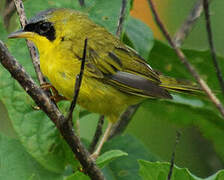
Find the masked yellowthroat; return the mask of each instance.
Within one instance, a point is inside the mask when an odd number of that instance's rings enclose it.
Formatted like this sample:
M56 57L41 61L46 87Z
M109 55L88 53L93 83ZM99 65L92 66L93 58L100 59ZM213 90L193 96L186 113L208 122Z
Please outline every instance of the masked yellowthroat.
M145 60L132 49L123 44L120 40L110 33L104 28L97 25L93 22L85 15L70 9L51 9L41 12L30 20L25 28L16 32L11 34L8 38L26 38L34 42L39 51L40 57L40 68L43 73L57 90L61 94L71 101L74 95L74 87L77 74L79 74L84 44L84 40L88 38L86 61L83 78L78 99L78 104L90 111L104 115L108 118L109 122L108 127L97 149L94 154L94 158L98 155L103 144L107 139L113 123L117 121L122 113L128 106L139 103L146 98L164 98L171 99L172 97L167 90L193 93L201 90L196 85L164 76L154 71L145 61Z

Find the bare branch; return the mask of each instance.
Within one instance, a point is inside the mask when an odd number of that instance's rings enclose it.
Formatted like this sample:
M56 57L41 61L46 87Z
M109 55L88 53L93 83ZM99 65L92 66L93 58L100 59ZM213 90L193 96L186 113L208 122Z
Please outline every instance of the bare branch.
M7 29L8 29L10 21L10 20L12 16L16 10L15 5L13 1L9 2L9 3L10 4L6 3L5 11L4 9L3 16L4 24Z
M36 48L32 42L27 40L27 44L32 60L32 61L35 71L36 72L39 83L42 84L46 83L46 81L41 71L40 72L40 67L38 54ZM25 14L24 7L22 1L23 0L14 0L15 5L20 19L20 22L23 29L27 23L27 19Z
M138 105L133 105L128 108L121 116L119 121L114 125L111 131L110 135L108 139L110 139L114 137L123 133L130 122L133 116L137 110L140 105L141 104L136 104Z
M39 86L37 86L31 77L26 73L24 69L15 59L9 52L2 41L0 41L0 62L11 74L14 79L16 79L23 88L31 97L36 103L46 114L54 123L59 130L61 134L72 150L78 160L79 160L85 171L90 177L91 179L96 180L104 180L103 174L98 168L90 157L88 152L82 144L78 136L74 132L71 126L71 124L67 123L60 123L62 122L66 122L65 117L61 113L56 106Z
M171 180L173 170L175 157L176 149L177 146L180 140L181 133L178 131L176 133L176 139L174 147L171 158L170 167L168 175L167 180Z
M100 117L98 121L97 127L93 138L91 143L89 147L89 152L92 153L93 153L98 142L102 134L102 130L104 122L104 117L103 115L101 116Z
M201 15L201 14L203 11L203 0L198 0L195 4L193 8L190 12L190 13L187 18L182 25L178 31L175 35L173 39L173 40L177 47L180 47L182 44L184 40L188 35L192 29L194 24L195 24Z
M180 48L176 47L175 43L172 40L167 30L163 24L160 19L153 3L152 0L148 0L148 2L150 6L154 16L156 22L163 34L166 38L171 46L172 46L179 58L181 62L185 65L188 70L196 80L198 83L208 96L209 98L217 108L220 112L223 117L224 117L224 108L220 101L219 100L211 90L207 84L200 76L193 66L191 65L186 57Z
M76 80L75 84L74 93L73 101L72 101L70 106L69 111L67 118L67 121L72 121L73 111L76 105L80 89L82 81L84 70L86 58L87 45L88 39L86 38L84 42L84 48L83 53L82 60L80 68L80 72L79 75L76 76Z
M211 52L211 54L213 62L217 75L219 82L223 93L224 95L224 81L223 79L221 70L217 59L214 45L213 41L213 37L212 32L210 19L209 10L209 5L208 0L203 0L203 6L205 13L206 27L208 36L208 40Z
M121 11L120 9L120 14L118 22L117 30L116 33L117 37L120 37L122 31L124 19L125 17L125 12L127 4L127 0L122 0Z

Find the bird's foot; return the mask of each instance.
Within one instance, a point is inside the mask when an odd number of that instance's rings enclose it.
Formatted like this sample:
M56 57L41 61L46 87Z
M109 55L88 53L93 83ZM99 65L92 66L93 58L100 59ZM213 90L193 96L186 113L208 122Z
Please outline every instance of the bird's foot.
M46 90L51 90L53 95L50 97L51 99L55 101L55 103L59 103L58 102L63 100L67 100L64 96L60 95L55 87L49 83L45 83L40 85L43 90L48 91Z

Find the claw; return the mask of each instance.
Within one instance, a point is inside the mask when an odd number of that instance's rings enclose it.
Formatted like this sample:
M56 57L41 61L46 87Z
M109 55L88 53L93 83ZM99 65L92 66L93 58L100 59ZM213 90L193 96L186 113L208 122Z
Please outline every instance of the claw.
M51 90L53 95L50 97L51 99L55 101L55 103L59 103L58 102L63 100L67 100L64 96L60 95L55 87L49 83L43 83L45 84L41 84L40 87L44 90Z

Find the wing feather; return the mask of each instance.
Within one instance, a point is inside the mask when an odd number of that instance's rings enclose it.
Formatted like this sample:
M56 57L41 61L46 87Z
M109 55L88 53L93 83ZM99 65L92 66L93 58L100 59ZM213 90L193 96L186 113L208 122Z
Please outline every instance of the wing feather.
M112 52L102 54L98 54L93 48L89 47L88 56L87 62L91 64L92 72L102 72L97 74L101 75L93 77L99 78L105 83L109 84L113 86L123 92L139 96L148 97L168 98L168 99L172 98L168 91L163 88L159 86L160 82L158 75L152 70L150 66L148 66L146 62L141 59L139 59L140 57L129 49L125 50L120 48L116 49Z
M118 72L110 76L108 82L113 85L112 83L116 84L116 87L122 91L126 92L127 93L134 94L139 96L148 97L152 97L163 98L172 99L172 97L169 93L168 91L149 80L143 77L132 74L125 72Z

